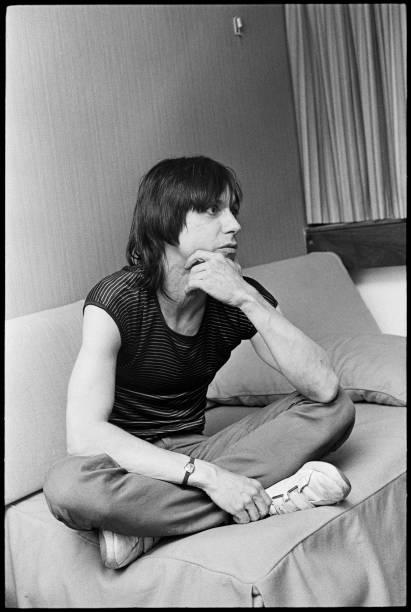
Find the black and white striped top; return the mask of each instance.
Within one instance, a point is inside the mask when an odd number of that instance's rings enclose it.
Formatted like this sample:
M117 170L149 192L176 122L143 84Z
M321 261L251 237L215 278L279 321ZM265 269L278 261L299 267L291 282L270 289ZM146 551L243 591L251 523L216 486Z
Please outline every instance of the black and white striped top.
M91 304L103 308L113 319L117 325L121 336L121 346L117 359L114 406L108 421L136 436L146 439L178 432L201 433L204 427L207 388L218 370L228 359L232 350L244 339L250 338L256 333L256 329L240 309L226 305L208 296L201 325L196 335L188 336L176 332L167 325L163 317L156 294L142 287L142 272L138 266L127 266L106 277L94 286L85 300L84 307ZM275 308L278 302L256 280L245 277Z

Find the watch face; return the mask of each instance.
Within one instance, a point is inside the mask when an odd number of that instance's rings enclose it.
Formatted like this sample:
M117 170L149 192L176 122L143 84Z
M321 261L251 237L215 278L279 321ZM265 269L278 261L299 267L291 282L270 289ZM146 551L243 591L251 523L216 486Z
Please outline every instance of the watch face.
M194 472L195 468L195 465L191 463L190 463L188 464L187 464L186 468L185 468L187 472L191 473L190 474Z

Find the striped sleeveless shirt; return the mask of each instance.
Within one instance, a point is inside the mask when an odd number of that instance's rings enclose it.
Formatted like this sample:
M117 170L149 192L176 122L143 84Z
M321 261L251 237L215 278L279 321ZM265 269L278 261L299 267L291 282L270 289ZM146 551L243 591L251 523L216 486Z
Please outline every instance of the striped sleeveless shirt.
M249 339L256 333L256 329L240 309L226 305L207 295L206 305L200 328L195 336L187 336L176 332L167 325L161 311L156 294L142 286L142 272L140 266L125 266L120 270L104 278L93 287L86 298L83 309L88 305L95 305L105 310L117 325L121 338L121 346L117 357L114 402L109 422L136 436L147 440L176 433L202 433L205 423L205 412L207 388L218 370L229 358L231 351L244 339ZM254 279L243 277L247 282L253 286L276 308L277 300Z

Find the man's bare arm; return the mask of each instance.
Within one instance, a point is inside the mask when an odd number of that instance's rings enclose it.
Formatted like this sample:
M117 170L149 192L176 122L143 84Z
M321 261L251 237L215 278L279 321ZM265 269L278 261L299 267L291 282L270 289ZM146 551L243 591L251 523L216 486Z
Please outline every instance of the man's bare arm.
M254 339L254 346L265 361L281 372L300 393L312 400L326 403L332 401L338 392L339 381L331 367L326 353L322 348L291 323L279 312L253 287L242 278L240 268L237 264L220 254L198 250L187 260L186 267L190 271L186 290L201 289L224 303L240 308L259 332ZM201 263L192 268L193 261L200 261Z
M280 371L299 392L310 399L326 403L332 401L337 394L339 381L329 363L328 357L322 348L302 333L283 317L283 322L280 318L281 314L277 313L278 319L267 324L269 328L266 334L269 338L267 342L262 333L257 333L251 340L252 345L261 359L276 370Z
M67 444L69 453L88 455L107 453L128 471L135 472L155 478L177 483L181 483L184 473L184 467L188 460L187 455L166 451L132 435L118 427L108 422L114 400L116 362L121 340L117 326L108 314L100 308L90 305L85 308L83 330L83 342L69 382L67 408Z

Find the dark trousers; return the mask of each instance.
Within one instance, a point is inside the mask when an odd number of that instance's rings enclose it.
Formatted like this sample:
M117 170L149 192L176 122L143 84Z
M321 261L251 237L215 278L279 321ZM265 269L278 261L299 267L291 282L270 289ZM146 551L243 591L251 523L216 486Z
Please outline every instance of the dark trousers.
M127 535L167 536L186 535L232 522L232 517L222 510L200 489L193 487L183 488L179 485L128 472L105 453L94 456L68 456L55 464L48 473L44 488L45 497L54 516L71 528L81 530L104 529ZM257 408L248 416L209 437L197 434L173 435L162 438L155 444L168 450L179 452L211 462L233 472L257 479L267 488L298 470L305 461L317 460L340 446L348 437L354 424L355 408L345 391L340 390L336 398L328 404L315 403L295 392L263 408Z

